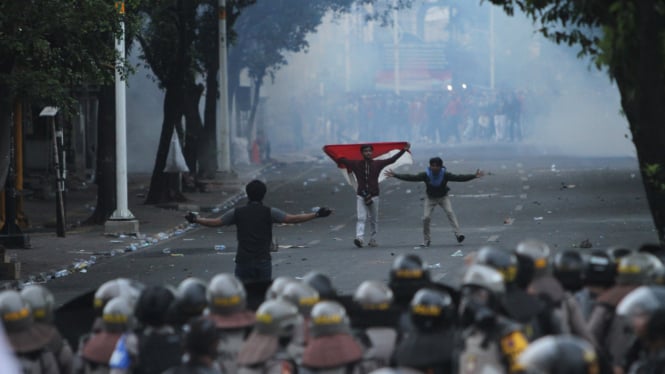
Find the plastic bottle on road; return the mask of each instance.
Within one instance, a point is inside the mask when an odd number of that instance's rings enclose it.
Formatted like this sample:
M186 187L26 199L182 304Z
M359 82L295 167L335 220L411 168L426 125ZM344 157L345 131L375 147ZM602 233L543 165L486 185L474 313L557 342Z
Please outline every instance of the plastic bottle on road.
M224 251L226 249L225 245L219 244L214 246L214 250L220 252L220 251Z

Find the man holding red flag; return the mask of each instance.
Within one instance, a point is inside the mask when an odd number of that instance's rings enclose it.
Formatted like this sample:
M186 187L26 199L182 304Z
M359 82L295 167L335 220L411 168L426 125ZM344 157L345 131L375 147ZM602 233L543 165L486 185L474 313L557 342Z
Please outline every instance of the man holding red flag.
M354 145L332 145L324 146L324 152L342 167L347 169L348 174L352 174L357 182L356 195L357 219L355 245L359 248L364 247L365 227L366 221L369 220L370 226L370 238L368 245L372 247L377 247L376 237L378 229L379 199L379 181L382 171L385 167L394 163L404 155L410 148L408 141L398 143L386 143L364 144L360 145L361 159L354 159L354 155L349 152ZM392 150L398 150L397 146L401 147L400 151L387 158L381 159L380 155L387 154ZM379 157L373 158L375 145L382 148Z

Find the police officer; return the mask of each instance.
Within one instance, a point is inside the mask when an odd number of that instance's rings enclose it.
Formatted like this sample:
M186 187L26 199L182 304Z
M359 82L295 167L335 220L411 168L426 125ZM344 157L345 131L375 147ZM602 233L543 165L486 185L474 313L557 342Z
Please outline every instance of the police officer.
M116 297L124 297L134 303L136 302L142 290L145 286L140 282L126 278L116 278L105 282L97 288L94 294L93 305L94 310L97 317L92 327L92 331L96 331L102 327L102 322L101 317L103 313L103 310L107 302Z
M418 290L424 287L431 286L430 274L421 258L414 254L400 254L395 259L392 264L389 275L389 281L388 285L393 292L395 304L403 309L403 311L408 311L413 297Z
M134 374L160 374L167 369L180 363L180 358L182 354L182 343L181 335L168 320L168 312L175 300L175 290L168 286L162 285L148 286L141 292L134 311L135 316L140 326L137 332L139 350L137 362L134 368Z
M394 361L400 367L406 367L418 370L423 373L441 374L454 372L456 368L457 338L457 322L455 306L450 295L440 290L429 288L425 288L418 291L414 296L410 306L409 315L413 328L406 331L395 350Z
M48 347L55 335L55 330L43 324L35 324L29 305L23 300L18 292L13 290L0 291L0 313L5 331L10 344L19 361L23 373L38 374L59 374L59 370L55 355Z
M126 297L118 296L108 301L103 308L101 330L93 331L91 335L83 337L77 355L74 373L81 374L130 373L136 363L136 359L138 355L138 337L131 332L135 325L133 313L134 305L132 301Z
M389 365L399 336L397 327L401 312L394 304L392 290L383 282L372 280L366 280L361 283L354 292L353 301L347 308L351 321L351 325L355 335L364 346L364 354L362 366L365 372Z
M520 364L526 368L528 372L548 374L600 374L598 359L593 347L587 342L580 338L568 335L560 335L558 336L550 336L541 338L531 343L529 347L520 355L519 360Z
M29 285L20 291L21 296L31 309L35 323L46 325L49 328L54 330L52 339L49 344L49 350L53 352L56 358L61 373L69 373L72 371L74 359L74 353L69 343L65 340L57 329L54 324L54 309L55 299L52 293L45 287L36 284L34 285Z
M212 320L199 316L192 319L186 326L185 331L184 346L186 361L178 366L173 367L164 372L164 374L223 374L217 364L216 358L219 339L219 334L214 322Z
M247 308L245 288L238 278L229 273L222 273L214 276L209 283L207 294L208 307L206 317L214 322L220 334L220 341L218 347L217 360L223 373L236 373L236 359L241 346L249 334L255 322L255 313Z
M297 326L298 330L294 333L294 337L289 347L290 354L296 361L300 361L309 337L310 318L311 311L315 304L320 301L318 293L315 289L300 281L295 281L286 284L280 296L280 298L289 302L298 308L299 313L303 316L304 323Z
M625 366L624 361L629 350L636 340L635 336L628 327L626 321L620 318L615 318L617 305L633 290L642 285L649 284L652 279L652 271L658 267L659 261L655 256L645 253L633 253L623 257L619 261L615 285L599 295L588 322L590 330L599 344L601 350L600 354L605 358L618 370Z
M560 332L560 322L550 309L546 307L545 303L536 296L529 293L518 285L517 279L518 267L518 261L515 254L490 246L484 246L473 257L473 262L491 267L501 273L505 287L505 292L500 300L502 312L509 318L521 324L525 335L531 341L548 334L556 334Z
M324 373L337 372L350 374L355 373L360 373L360 363L363 356L363 348L356 340L351 333L349 320L345 310L342 305L334 301L320 301L312 308L310 316L310 337L303 353L301 366L299 368L299 373Z
M172 305L169 319L176 327L181 328L191 320L202 315L207 306L207 282L197 277L189 277L182 280L178 285L176 289L176 297Z
M290 282L296 281L295 278L288 276L277 276L271 283L267 290L266 289L265 300L273 300L279 298L285 286Z
M589 254L585 260L585 265L583 277L584 285L582 289L575 294L585 319L588 321L593 307L599 295L614 285L617 269L617 265L609 255L604 250L594 250Z
M560 322L561 332L576 335L595 345L594 337L591 334L587 326L580 307L575 298L571 294L567 293L561 284L551 273L549 261L551 252L549 246L540 240L528 239L518 243L515 254L519 257L528 258L532 261L534 272L534 276L528 290L545 302L547 307L554 311L554 315L558 318Z
M292 342L296 331L302 330L301 325L305 323L296 306L282 299L265 300L256 311L256 323L252 332L241 348L237 356L238 374L288 374L296 372L296 361L288 352L288 347Z
M462 297L459 308L460 323L463 330L463 346L459 364L459 373L475 373L496 372L515 373L522 372L523 368L517 360L519 356L528 346L528 342L518 323L499 315L501 295L505 293L505 286L501 274L493 268L479 264L472 264L467 270L464 276L462 286Z
M628 373L642 374L661 373L665 372L665 286L641 286L628 294L619 304L617 308L617 314L627 319L632 330L639 340L638 353L637 359L633 362L627 362Z

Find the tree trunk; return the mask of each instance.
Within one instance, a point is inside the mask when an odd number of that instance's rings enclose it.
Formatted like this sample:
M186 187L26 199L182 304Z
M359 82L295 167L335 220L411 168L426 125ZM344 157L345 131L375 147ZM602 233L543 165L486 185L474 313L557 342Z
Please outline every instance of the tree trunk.
M246 136L247 134L248 143L251 147L252 142L255 140L256 135L254 130L255 126L255 120L260 98L260 89L262 85L263 77L255 78L255 87L250 114L246 131L247 131Z
M181 85L174 85L166 88L164 103L164 118L155 164L152 175L148 194L146 198L145 204L156 204L177 201L187 201L180 188L179 173L165 173L164 170L172 136L176 126L180 126L180 122L183 112L183 94Z
M185 94L184 113L186 130L184 138L183 155L190 171L189 175L196 180L198 173L197 148L203 129L203 125L199 111L199 103L204 89L202 85L191 82L187 87ZM195 183L195 180L190 181Z
M201 137L199 137L198 142L199 178L214 178L217 167L217 163L216 156L217 152L216 145L216 127L218 87L217 76L217 68L215 64L215 67L209 66L206 73L206 87L204 111L204 123Z
M658 31L663 22L663 17L654 12L648 2L638 2L639 22L637 28L638 32L634 39L638 41L637 58L631 59L629 67L625 70L614 72L622 96L622 106L627 116L637 153L640 170L653 220L661 246L665 246L665 152L663 148L665 141L665 74L663 57L659 53L659 49L655 48L660 42Z
M85 220L83 224L93 224L95 225L104 224L112 214L116 207L116 161L115 146L116 142L115 105L115 89L113 85L107 85L101 87L98 98L99 102L97 129L97 153L95 183L97 186L97 203L95 209L90 217Z

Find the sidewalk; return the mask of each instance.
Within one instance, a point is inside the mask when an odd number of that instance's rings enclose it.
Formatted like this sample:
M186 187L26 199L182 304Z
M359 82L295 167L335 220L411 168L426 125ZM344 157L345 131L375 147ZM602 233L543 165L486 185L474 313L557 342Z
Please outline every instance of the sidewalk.
M23 232L29 236L31 249L7 249L6 253L12 262L20 263L18 279L0 279L0 288L16 288L27 283L44 283L51 279L67 275L73 272L86 272L90 266L119 254L150 246L160 241L183 233L189 226L183 217L185 211L197 211L212 214L222 211L233 205L244 196L244 187L246 183L258 177L267 165L252 165L236 165L231 175L219 176L208 184L207 192L184 193L189 201L182 203L174 203L157 206L143 204L149 187L150 174L128 174L128 208L139 221L140 234L136 236L116 235L104 235L104 225L90 226L82 226L80 223L90 216L96 205L96 186L73 180L69 182L65 200L66 206L66 234L64 238L57 237L55 218L56 207L54 198L43 200L26 197L24 201L24 212L31 226Z

